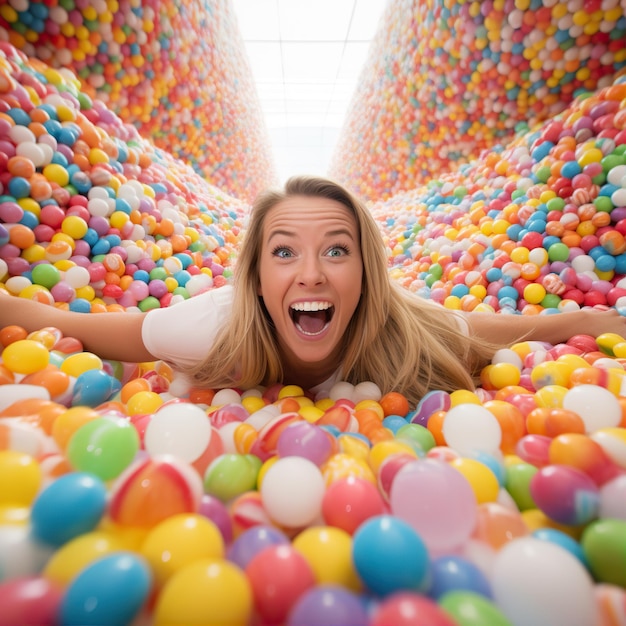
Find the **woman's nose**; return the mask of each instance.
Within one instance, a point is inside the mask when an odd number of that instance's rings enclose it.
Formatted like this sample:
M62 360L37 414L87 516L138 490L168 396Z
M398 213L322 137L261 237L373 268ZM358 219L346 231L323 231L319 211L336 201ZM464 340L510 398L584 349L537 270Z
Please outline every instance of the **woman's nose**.
M298 283L305 285L317 285L325 282L326 278L323 266L320 260L316 257L306 257L308 258L303 258L299 268L298 279Z

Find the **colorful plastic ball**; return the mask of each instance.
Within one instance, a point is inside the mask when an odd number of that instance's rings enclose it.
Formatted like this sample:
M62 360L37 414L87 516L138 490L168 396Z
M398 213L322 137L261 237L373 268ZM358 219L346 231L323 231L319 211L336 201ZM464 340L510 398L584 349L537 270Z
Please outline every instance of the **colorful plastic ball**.
M473 563L464 557L453 555L447 555L433 559L431 563L431 581L427 594L438 602L443 595L452 591L467 591L482 595L487 598L492 597L490 584L484 573Z
M400 518L388 515L383 515L372 518L361 525L353 536L353 561L358 574L366 587L375 594L385 596L401 590L425 591L429 578L429 554L425 543L411 525Z
M583 532L581 539L581 544L591 572L597 581L615 585L626 588L626 521L615 519L601 519L590 523Z
M442 431L447 444L461 455L470 456L477 451L487 452L492 454L498 452L502 439L502 432L499 422L491 412L482 406L474 404L460 404L453 407L445 414Z
M612 479L603 484L600 491L599 518L612 518L626 521L626 473Z
M144 437L144 447L152 456L166 454L171 454L188 463L192 463L200 457L209 444L212 435L211 428L211 422L206 413L198 406L189 402L185 403L168 404L161 407L155 412L146 429Z
M601 429L615 427L620 424L622 417L621 407L615 395L608 390L598 386L583 384L568 390L563 399L563 408L573 411L579 414L585 424L586 432L593 433Z
M260 459L252 454L222 454L212 461L204 474L204 492L219 498L222 502L226 502L242 494L255 489L261 465Z
M154 576L157 587L161 588L171 576L184 567L200 559L221 559L224 554L224 542L218 528L211 522L199 514L178 514L164 520L151 529L140 546L139 552L146 560L149 565Z
M385 504L377 487L369 481L355 476L350 476L338 480L329 485L324 494L322 501L322 516L327 524L340 528L352 535L364 521L378 515L382 515L385 511Z
M341 529L330 526L312 526L299 533L293 540L292 546L303 555L311 567L315 577L317 584L336 584L355 592L361 590L361 583L355 571L352 561L352 538L350 534Z
M465 477L446 462L433 459L427 459L410 462L400 469L392 484L390 496L391 511L396 516L411 525L427 545L429 550L438 553L454 549L461 545L470 535L475 527L477 511L477 503L473 489Z
M191 466L171 456L166 455L154 458L138 459L125 470L114 482L110 492L108 513L111 519L120 525L150 528L166 518L179 513L198 513L203 490L201 478Z
M318 426L305 421L291 424L281 432L278 438L277 447L279 457L298 456L308 459L318 466L320 466L328 459L332 452L332 447L331 440L326 432Z
M82 570L70 583L63 597L60 614L62 624L90 625L107 624L111 626L125 626L133 621L140 611L148 597L151 588L152 576L148 565L142 558L131 552L119 552L102 557Z
M205 624L245 626L249 623L252 613L252 592L250 584L244 572L235 565L225 560L209 559L202 559L181 569L168 580L157 599L154 611L154 626L169 626L173 624Z
M137 431L127 419L107 416L89 422L80 427L70 438L66 451L67 458L74 469L78 471L91 473L103 480L107 481L117 477L129 466L134 459L139 449L139 437Z
M490 467L476 459L461 457L450 462L450 465L462 474L466 478L475 494L477 503L492 502L496 501L498 497L500 485L496 476Z
M43 478L43 473L39 464L35 458L29 454L15 450L0 450L0 504L30 506L40 490Z
M282 526L294 528L307 526L319 517L325 488L324 479L318 467L310 460L300 457L285 457L277 460L267 471L261 483L260 490L264 507L270 517Z
M49 484L38 496L34 502L31 512L31 521L34 536L40 541L55 546L59 546L79 535L94 529L100 521L106 508L107 496L106 487L100 479L90 474L79 472L74 472L62 476Z
M568 551L580 561L582 565L588 568L588 563L583 549L580 543L571 536L562 531L555 528L538 528L531 533L533 537L544 541L548 541L560 546Z
M73 388L72 401L72 406L80 406L97 407L112 398L121 388L121 382L101 369L92 369L80 373L77 377Z
M373 611L369 626L457 626L456 622L436 603L428 597L408 591L399 591L384 598Z
M521 514L512 506L506 506L497 501L479 504L476 525L471 539L479 540L483 545L491 547L497 551L504 545L514 539L528 535L528 529Z
M54 550L53 546L38 541L28 525L11 523L0 527L0 581L36 575L40 573L51 556Z
M562 465L549 465L538 470L531 480L530 485L530 493L538 508L552 519L563 524L573 525L586 524L597 516L599 508L599 492L598 487L592 479L582 471L573 467Z
M244 570L251 586L254 600L254 607L259 616L267 623L284 623L292 607L305 592L315 586L315 576L307 560L291 545L274 545L263 549L251 559Z
M50 357L49 352L44 345L37 341L27 339L23 339L12 342L2 350L2 358L4 366L12 372L19 374L31 374L44 368L49 362Z
M40 626L55 626L58 622L59 609L63 595L63 589L59 584L40 576L28 576L5 581L0 584L0 604L2 608L0 615L0 626L13 626L17 624L36 624Z
M530 491L530 483L533 476L539 469L529 463L519 462L508 465L505 470L505 488L515 502L520 511L536 508L536 504L532 498Z
M516 626L535 626L539 624L567 624L571 626L585 626L596 623L597 610L593 593L593 580L579 560L562 547L531 537L522 537L507 543L497 554L494 560L491 579L494 601L506 616L514 617Z
M494 603L483 595L471 591L453 590L444 594L439 601L439 605L447 614L451 616L457 626L512 626L512 622L508 618Z
M245 569L252 558L266 547L277 545L287 545L290 543L287 535L277 528L268 525L258 524L244 531L228 546L227 553L227 559L243 569Z
M88 565L106 555L122 550L127 547L121 535L100 530L95 530L77 536L58 548L46 564L43 572L47 579L66 587L76 575Z
M305 592L296 602L289 613L286 626L353 626L364 626L369 623L369 616L364 602L358 595L340 586L328 584L317 586Z

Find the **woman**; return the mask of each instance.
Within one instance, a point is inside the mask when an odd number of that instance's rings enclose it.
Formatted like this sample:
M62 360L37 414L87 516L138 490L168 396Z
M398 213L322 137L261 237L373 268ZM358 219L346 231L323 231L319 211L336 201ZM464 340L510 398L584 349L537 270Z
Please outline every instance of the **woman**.
M586 310L545 316L518 316L455 312L418 297L390 281L387 271L387 255L379 229L366 207L340 185L328 179L302 176L289 179L283 191L269 191L257 197L237 260L234 285L212 290L169 308L153 310L148 313L112 313L97 315L71 313L19 298L4 302L0 312L0 326L17 323L30 331L50 325L82 341L85 349L108 359L137 362L164 359L186 374L195 386L211 388L247 388L279 382L294 384L315 392L328 389L338 380L375 382L383 392L399 391L414 405L430 389L472 389L473 378L490 359L496 349L524 338L556 344L576 335L626 332L626 321L615 310L603 311Z

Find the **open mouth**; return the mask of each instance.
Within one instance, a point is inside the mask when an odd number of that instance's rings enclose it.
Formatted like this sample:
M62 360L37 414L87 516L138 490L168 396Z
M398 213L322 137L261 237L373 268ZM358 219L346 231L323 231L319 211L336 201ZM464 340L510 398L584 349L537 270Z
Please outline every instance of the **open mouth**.
M315 301L311 302L299 302L290 306L290 315L296 327L303 335L314 336L321 334L327 327L331 320L334 313L334 307L331 303L323 301Z

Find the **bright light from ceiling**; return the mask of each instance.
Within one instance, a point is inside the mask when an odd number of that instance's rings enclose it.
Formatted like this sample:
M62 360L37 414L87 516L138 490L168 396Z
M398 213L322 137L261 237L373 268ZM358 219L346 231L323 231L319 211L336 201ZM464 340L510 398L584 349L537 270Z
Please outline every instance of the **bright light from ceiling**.
M349 105L387 0L232 0L270 138L278 176L281 182L291 175L304 173L325 175Z

